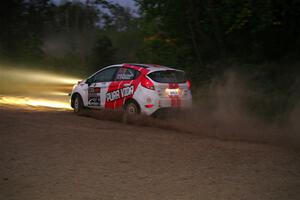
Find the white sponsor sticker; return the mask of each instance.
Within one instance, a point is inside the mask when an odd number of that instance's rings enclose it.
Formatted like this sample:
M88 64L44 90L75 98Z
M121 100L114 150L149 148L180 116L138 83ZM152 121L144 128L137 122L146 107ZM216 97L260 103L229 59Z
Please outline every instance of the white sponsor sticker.
M110 92L106 94L106 101L109 102L117 100L121 98L122 98L132 95L134 92L134 86L132 85L127 87L126 87Z

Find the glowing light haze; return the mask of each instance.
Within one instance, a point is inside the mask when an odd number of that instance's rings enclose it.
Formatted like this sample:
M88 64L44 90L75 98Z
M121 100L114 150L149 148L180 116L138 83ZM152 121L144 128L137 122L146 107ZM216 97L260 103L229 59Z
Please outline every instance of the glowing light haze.
M67 109L71 109L69 102L69 97L68 95L71 91L73 86L79 79L72 77L52 73L44 71L25 69L20 69L9 66L4 66L0 65L0 105L8 105L19 106L23 107L30 106L41 109L43 107L50 108Z

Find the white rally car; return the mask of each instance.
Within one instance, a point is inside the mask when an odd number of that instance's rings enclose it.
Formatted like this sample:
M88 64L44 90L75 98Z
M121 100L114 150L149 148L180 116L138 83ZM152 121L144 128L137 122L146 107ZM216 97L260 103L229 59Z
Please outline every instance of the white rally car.
M192 97L190 87L191 86L190 81L186 80L183 71L167 67L150 64L120 64L106 67L98 71L88 78L78 82L78 84L74 85L71 95L71 107L74 108L74 112L80 112L83 108L102 109L122 109L129 114L142 113L150 115L163 109L176 108L186 108L192 106Z

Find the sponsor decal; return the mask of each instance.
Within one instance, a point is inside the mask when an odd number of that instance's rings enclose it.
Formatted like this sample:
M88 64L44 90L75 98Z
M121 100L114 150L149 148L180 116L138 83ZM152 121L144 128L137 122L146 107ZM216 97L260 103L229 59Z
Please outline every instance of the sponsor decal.
M100 91L101 91L100 87L89 87L88 90L88 105L91 106L100 106L101 104L100 95Z
M134 95L135 91L138 87L141 81L142 75L146 74L150 71L148 69L128 64L124 64L125 69L126 68L130 68L138 71L142 74L135 78L137 79L129 80L125 80L121 81L121 84L114 82L113 82L109 85L108 92L109 93L118 89L124 87L124 84L128 84L132 85L130 87L134 86L132 87L134 88L130 90L131 95L124 97L126 98L121 98L121 93L119 90L119 96L120 98L113 101L109 101L106 95L106 99L104 107L108 109L114 109L121 108L124 104L125 100L132 97ZM116 97L118 97L118 94L116 94ZM114 98L109 98L112 99Z
M132 69L128 68L120 68L117 73L116 78L116 80L132 80L134 77L134 71Z
M106 101L109 102L115 101L121 98L127 97L128 96L133 95L134 91L134 86L132 85L127 87L126 87L112 91L107 93L106 96Z

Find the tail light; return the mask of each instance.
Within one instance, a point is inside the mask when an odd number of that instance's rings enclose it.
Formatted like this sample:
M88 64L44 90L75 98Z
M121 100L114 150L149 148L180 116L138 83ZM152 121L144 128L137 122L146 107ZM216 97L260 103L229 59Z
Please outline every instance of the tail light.
M142 76L141 84L142 86L148 89L154 90L155 89L154 86L153 82L149 80L145 75L143 78Z
M190 80L187 80L186 82L189 90L190 88L191 90L191 84Z

